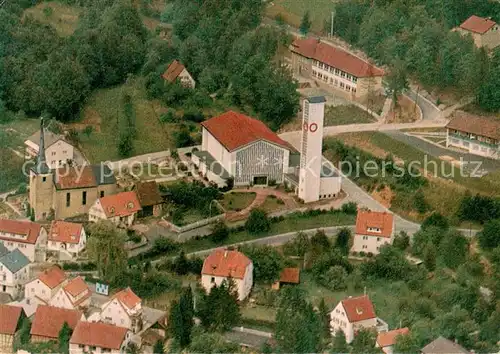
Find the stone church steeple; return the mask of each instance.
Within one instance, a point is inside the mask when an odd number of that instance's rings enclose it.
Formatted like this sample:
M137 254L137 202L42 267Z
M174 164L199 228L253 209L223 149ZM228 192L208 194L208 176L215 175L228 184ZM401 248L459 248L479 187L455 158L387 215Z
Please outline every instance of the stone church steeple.
M46 174L50 172L50 170L46 162L45 150L44 141L44 120L42 116L40 119L40 134L39 149L37 159L37 163L35 167L35 172L38 174Z

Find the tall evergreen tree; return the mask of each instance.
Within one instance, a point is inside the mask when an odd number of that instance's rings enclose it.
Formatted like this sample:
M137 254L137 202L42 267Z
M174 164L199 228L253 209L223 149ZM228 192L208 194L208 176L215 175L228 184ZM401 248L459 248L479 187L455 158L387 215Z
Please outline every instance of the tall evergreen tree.
M336 236L335 243L335 247L341 250L342 254L347 255L349 252L349 242L351 238L351 230L347 228L343 228L341 229L340 229Z
M240 311L237 300L237 294L234 281L230 279L229 281L224 281L218 286L212 287L209 293L204 295L199 305L198 315L202 324L207 330L220 331L228 330L234 326L237 325L240 319Z
M191 333L193 326L193 317L194 315L193 300L191 288L185 288L182 293L179 301L173 301L172 303L169 321L171 333L177 341L179 345L183 348L190 344L191 340Z
M303 16L301 22L299 29L302 35L307 35L311 27L312 21L311 23L309 11L306 11Z
M73 331L72 330L69 326L67 322L64 322L64 323L58 335L59 349L60 353L67 354L69 354L69 342Z

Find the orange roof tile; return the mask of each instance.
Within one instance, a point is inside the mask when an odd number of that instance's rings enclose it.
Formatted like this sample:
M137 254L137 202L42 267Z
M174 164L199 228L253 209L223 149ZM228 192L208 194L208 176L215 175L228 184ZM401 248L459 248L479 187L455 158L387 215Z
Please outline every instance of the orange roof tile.
M53 241L69 243L78 244L80 241L80 237L82 232L83 226L82 224L68 222L60 220L56 220L52 222L48 238L49 241Z
M460 25L460 28L477 33L482 34L484 34L496 24L496 22L488 18L485 18L474 15L472 15Z
M66 309L44 305L39 305L36 310L33 320L31 330L31 335L47 337L57 339L60 331L64 324L65 321L71 329L74 329L82 316L82 311Z
M351 323L374 318L376 317L374 308L372 303L367 295L363 295L365 296L353 297L342 300L342 304L344 308L349 321Z
M243 279L245 275L247 266L251 264L251 260L242 253L234 250L217 249L210 254L205 260L203 264L202 273L204 275L208 275L224 277L229 277Z
M162 78L170 82L174 82L181 73L185 68L183 64L176 60L174 60L168 67L164 73L162 74Z
M131 309L141 302L141 298L140 298L128 287L115 294L114 298L115 298L128 308Z
M150 206L155 205L161 204L163 201L159 189L158 184L154 181L150 181L148 182L138 182L135 186L135 190L140 201L142 207Z
M464 112L456 112L453 119L446 125L446 128L456 130L463 132L470 133L480 136L482 136L493 139L500 142L500 120L493 117L484 117L472 115L468 113Z
M38 276L38 279L48 286L48 287L52 289L58 286L62 283L67 279L67 277L65 273L59 266L55 265L50 268L42 273Z
M72 344L94 346L103 348L119 350L125 338L128 329L123 327L114 326L114 325L96 322L92 323L90 322L80 321L76 326L71 337L70 342Z
M284 268L280 274L280 282L296 284L300 283L300 269L298 268Z
M383 347L390 346L394 345L396 341L396 337L399 335L405 335L409 333L409 329L406 327L389 331L385 332L380 332L377 337L377 342L380 347Z
M4 334L11 335L15 334L18 327L20 318L23 312L22 307L8 305L0 304L0 334Z
M56 185L58 189L70 189L77 188L94 187L98 185L93 171L92 166L77 167L77 166L72 167L66 166L67 167L62 167L56 170L55 176L56 180Z
M295 150L285 141L281 139L278 135L273 132L261 121L243 114L232 111L228 112L200 123L205 128L229 151L235 150L241 147L259 140L264 140L282 147L289 150Z
M41 231L42 227L40 224L29 221L24 221L5 219L0 219L0 232L10 233L18 235L23 235L27 237L25 239L15 238L16 243L17 242L35 244L37 241ZM0 240L13 240L13 238L6 236L0 236Z
M142 209L136 193L135 191L127 191L129 192L124 192L113 195L106 196L99 199L103 209L105 213L108 218L116 216L126 216L131 215L136 212Z
M355 235L362 235L391 238L393 233L394 218L393 214L385 212L379 212L359 210L358 211L356 222ZM368 228L376 228L380 229L380 232L368 231Z
M75 297L84 292L87 290L90 292L91 291L89 287L81 276L78 276L70 281L67 285L64 286L64 290L70 294L71 296Z
M292 43L291 50L296 53L308 58L317 60L328 65L341 70L359 78L366 77L383 76L385 71L339 48L337 48L322 42L314 38L307 38L305 39L297 39Z

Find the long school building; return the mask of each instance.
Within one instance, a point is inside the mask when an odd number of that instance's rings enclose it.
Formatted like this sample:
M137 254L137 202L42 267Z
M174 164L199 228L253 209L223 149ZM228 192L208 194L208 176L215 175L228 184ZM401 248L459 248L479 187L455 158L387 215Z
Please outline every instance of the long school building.
M296 39L290 47L292 54L292 68L295 73L308 78L312 78L338 90L345 97L353 100L365 98L370 93L377 93L381 91L382 87L383 70L339 48L334 47L314 38Z

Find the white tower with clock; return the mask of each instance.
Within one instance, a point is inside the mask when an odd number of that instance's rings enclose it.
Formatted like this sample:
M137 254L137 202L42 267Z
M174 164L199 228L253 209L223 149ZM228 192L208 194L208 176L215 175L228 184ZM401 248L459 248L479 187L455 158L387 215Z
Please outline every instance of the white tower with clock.
M298 196L306 203L317 201L320 197L321 174L322 168L322 148L325 101L325 99L322 95L305 99L303 103L303 111L302 134L299 180Z

